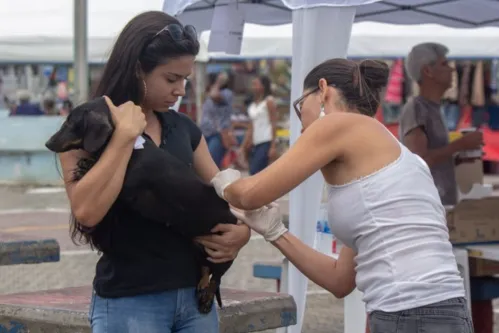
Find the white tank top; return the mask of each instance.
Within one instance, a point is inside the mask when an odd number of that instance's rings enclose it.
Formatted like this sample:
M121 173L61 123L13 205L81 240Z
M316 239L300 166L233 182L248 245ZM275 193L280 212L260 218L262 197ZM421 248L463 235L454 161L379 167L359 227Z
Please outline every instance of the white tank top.
M328 185L328 214L332 232L342 242L356 251L356 285L361 292L368 312L376 311L395 312L422 306L457 297L464 297L464 287L449 240L445 211L427 164L418 156L399 143L401 148L401 153L398 159L375 173L344 185Z
M253 123L253 145L257 145L261 143L272 141L272 127L269 116L269 111L267 107L267 98L258 103L252 102L248 108L248 115Z

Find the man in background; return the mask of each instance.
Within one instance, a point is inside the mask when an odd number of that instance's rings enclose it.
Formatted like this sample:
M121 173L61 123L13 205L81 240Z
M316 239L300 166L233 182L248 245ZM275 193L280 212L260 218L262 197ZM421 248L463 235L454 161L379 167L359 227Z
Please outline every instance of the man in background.
M232 144L230 136L233 98L232 85L232 77L224 72L220 72L217 76L211 75L207 91L207 95L202 108L202 113L200 127L203 134L206 139L209 150L213 159L220 169L223 159L227 150Z
M464 161L459 159L457 155L462 151L478 149L483 145L483 137L481 132L475 131L464 135L460 138L449 143L449 133L441 112L441 101L445 91L451 87L453 69L449 64L447 58L448 49L443 45L435 43L423 43L413 47L405 62L406 70L411 79L419 84L419 95L410 100L403 108L400 121L400 131L399 136L404 145L424 159L429 167L443 204L448 205L455 205L457 201L457 186L455 174L455 166ZM472 313L476 333L492 333L493 320L492 301L472 302Z
M422 157L429 166L443 204L448 205L455 205L457 201L457 187L455 175L455 166L463 161L458 158L457 154L462 151L479 149L483 143L483 137L481 132L477 131L469 133L450 143L448 130L441 112L441 100L445 92L451 85L453 68L449 66L447 58L448 49L444 45L433 43L424 43L414 46L405 62L406 70L411 79L418 83L420 92L403 107L400 122L400 139L411 151Z

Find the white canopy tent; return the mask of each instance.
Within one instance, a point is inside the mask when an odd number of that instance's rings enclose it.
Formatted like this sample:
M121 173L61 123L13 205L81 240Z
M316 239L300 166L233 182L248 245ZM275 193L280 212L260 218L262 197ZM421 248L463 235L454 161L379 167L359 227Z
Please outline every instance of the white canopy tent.
M483 26L499 26L499 1L487 0L390 0L386 1L374 0L165 0L163 7L164 11L178 16L183 23L193 24L200 30L205 30L210 28L215 7L222 6L237 2L237 14L244 16L246 23L274 25L293 23L292 52L292 85L291 100L298 98L302 92L302 80L312 67L329 58L338 57L346 57L354 22L371 21L399 24L439 24L451 27L468 28ZM318 172L290 193L290 231L309 245L313 245L315 233L315 222L319 209L320 199L324 181L322 175ZM289 278L287 291L294 296L298 310L297 325L287 328L288 332L296 333L301 332L305 307L307 279L291 264L288 271ZM291 113L291 144L300 136L300 124L298 118ZM362 332L357 323L362 324L362 318L356 318L350 323L345 322L345 332ZM234 20L234 16L226 18L227 21Z
M494 0L392 0L388 1L372 0L238 0L238 5L245 14L246 22L265 25L276 25L287 24L292 21L292 10L307 9L322 9L326 7L337 8L356 7L355 22L370 21L397 24L409 24L434 23L452 27L468 28L482 26L499 26L499 2ZM163 6L164 12L181 14L180 19L184 22L194 23L200 31L210 29L214 8L236 2L236 0L165 0Z
M73 63L74 9L74 0L50 0L46 1L28 0L17 0L15 1L0 1L0 62L49 63ZM88 7L87 11L88 17L87 29L88 37L88 61L94 63L100 63L106 60L116 37L130 19L141 12L149 10L161 10L162 0L151 0L131 1L109 0L104 1L92 0L87 0Z
M0 2L0 63L73 63L74 46L73 31L74 18L73 14L74 2L66 0L53 0L41 2L34 0L18 0L12 3ZM483 58L499 56L499 28L456 29L434 25L419 26L415 30L413 26L395 26L388 24L363 22L354 25L348 51L348 57L403 57L413 44L430 40L443 43L448 46L452 57L470 58L478 57ZM93 63L101 63L105 62L117 36L128 21L138 13L148 10L159 10L162 0L148 0L137 2L119 2L115 0L102 1L88 0L88 62ZM198 60L205 63L210 58L228 58L291 57L292 43L292 28L291 24L270 27L248 23L245 27L241 55L231 55L219 53L208 53L208 44L210 32L206 31L201 34L201 48Z
M361 22L353 25L352 32L347 54L353 58L365 58L369 57L386 58L405 57L411 48L418 43L430 41L441 43L447 46L450 51L449 56L456 58L494 58L499 57L499 28L489 27L471 29L451 28L435 24L420 25L416 28L410 25L397 25L373 22ZM201 33L202 52L206 52L206 55L201 55L202 59L208 58L223 59L281 57L292 57L292 25L266 26L247 23L244 30L241 53L237 55L222 53L208 53L207 48L211 32L205 31Z

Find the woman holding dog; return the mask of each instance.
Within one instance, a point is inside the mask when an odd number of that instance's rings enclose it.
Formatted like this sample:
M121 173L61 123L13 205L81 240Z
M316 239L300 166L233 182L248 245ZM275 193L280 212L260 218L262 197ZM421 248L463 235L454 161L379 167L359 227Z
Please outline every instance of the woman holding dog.
M457 268L446 225L445 211L427 165L422 159L408 150L380 123L373 118L379 104L380 92L387 82L388 68L383 62L364 61L359 64L346 59L331 59L315 67L305 78L303 95L293 105L303 125L303 134L286 154L264 170L253 176L241 180L238 171L230 169L220 172L212 181L219 195L236 208L250 211L233 210L236 215L275 246L306 276L338 297L345 297L357 286L363 293L369 317L371 333L471 333L473 328L464 296L464 285ZM304 244L284 227L278 207L271 203L298 185L320 169L328 187L328 212L332 231L345 245L337 260L318 252Z
M206 315L199 312L195 291L200 275L193 241L180 237L165 226L149 222L145 218L122 207L119 216L114 223L100 223L115 201L122 187L127 166L137 137L142 134L149 136L155 143L192 167L203 181L209 182L219 170L213 160L199 128L186 116L169 109L185 94L184 83L193 70L195 57L199 49L196 31L192 26L183 26L174 18L162 12L145 12L131 20L118 37L95 95L104 96L112 113L115 129L112 137L101 157L82 179L75 183L70 181L79 159L89 156L85 151L71 151L60 155L67 191L73 214L80 223L74 226L73 239L86 241L101 251L102 255L97 264L89 317L93 333L126 333L130 332L193 333L197 332L218 333L219 329L216 308ZM198 239L214 262L226 262L234 259L240 249L249 239L251 230L245 225L220 224L212 231L216 234Z

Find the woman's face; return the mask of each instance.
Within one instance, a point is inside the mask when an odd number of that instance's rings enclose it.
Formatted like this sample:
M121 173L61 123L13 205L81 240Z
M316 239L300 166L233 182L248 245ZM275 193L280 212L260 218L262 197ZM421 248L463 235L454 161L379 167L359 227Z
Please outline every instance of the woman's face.
M316 120L319 118L321 106L320 90L315 89L313 90L307 89L303 91L302 97L304 96L302 101L299 103L300 117L301 122L303 130L304 130L309 126Z
M166 63L158 66L149 73L144 76L144 81L147 89L143 104L147 108L160 112L167 111L174 106L178 99L185 95L185 81L193 72L195 56L187 55L169 59Z
M251 92L252 90L253 94L258 95L262 93L264 88L259 78L254 78L252 81L251 88Z

